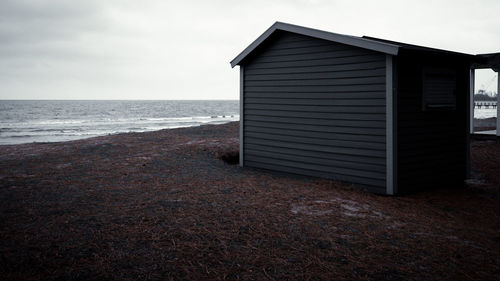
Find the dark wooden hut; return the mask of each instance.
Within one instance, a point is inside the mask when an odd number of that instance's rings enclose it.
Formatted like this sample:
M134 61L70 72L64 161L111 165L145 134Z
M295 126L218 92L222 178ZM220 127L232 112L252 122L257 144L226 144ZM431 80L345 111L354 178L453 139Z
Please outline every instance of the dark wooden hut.
M231 66L240 65L240 165L277 171L332 179L355 184L377 193L391 195L440 186L461 185L467 176L469 156L470 74L471 64L475 57L471 55L412 45L369 37L358 37L338 34L277 22L266 31L231 62Z

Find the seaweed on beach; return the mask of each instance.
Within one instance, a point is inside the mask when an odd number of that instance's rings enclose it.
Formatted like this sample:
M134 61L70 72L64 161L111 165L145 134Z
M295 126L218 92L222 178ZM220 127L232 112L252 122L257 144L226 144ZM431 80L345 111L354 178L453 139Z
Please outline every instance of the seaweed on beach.
M467 186L416 193L402 197L386 197L363 192L351 186L333 181L268 172L227 164L236 162L238 153L238 123L142 133L122 134L61 143L29 144L0 147L0 274L4 280L325 280L496 280L500 274L500 186L500 147L498 142L472 142L472 165L478 180Z

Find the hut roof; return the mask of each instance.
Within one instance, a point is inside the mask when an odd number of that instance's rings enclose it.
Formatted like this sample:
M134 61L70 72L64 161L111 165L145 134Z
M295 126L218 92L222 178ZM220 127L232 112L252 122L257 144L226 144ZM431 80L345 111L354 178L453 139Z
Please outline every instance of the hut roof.
M243 60L268 38L277 31L285 31L312 37L367 49L384 53L391 55L397 55L401 48L410 50L443 53L464 56L472 56L472 55L461 53L426 47L409 44L372 37L365 36L361 37L354 36L335 33L314 29L296 25L280 22L276 22L231 61L231 66L233 67L240 64L242 60Z

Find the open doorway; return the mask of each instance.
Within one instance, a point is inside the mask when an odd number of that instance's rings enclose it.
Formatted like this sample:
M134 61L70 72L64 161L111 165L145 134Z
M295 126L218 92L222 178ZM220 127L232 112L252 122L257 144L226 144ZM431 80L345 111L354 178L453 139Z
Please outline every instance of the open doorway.
M498 127L498 114L499 108L498 99L498 72L496 72L490 68L485 68L481 69L473 69L473 91L474 95L473 100L473 112L472 133L477 134L497 135Z

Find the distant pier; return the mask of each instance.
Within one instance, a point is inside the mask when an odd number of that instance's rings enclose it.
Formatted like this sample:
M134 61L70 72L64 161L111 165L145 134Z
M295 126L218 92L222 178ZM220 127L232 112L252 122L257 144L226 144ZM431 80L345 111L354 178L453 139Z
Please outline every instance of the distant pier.
M482 108L497 108L497 102L495 101L475 101L475 108L481 109Z

